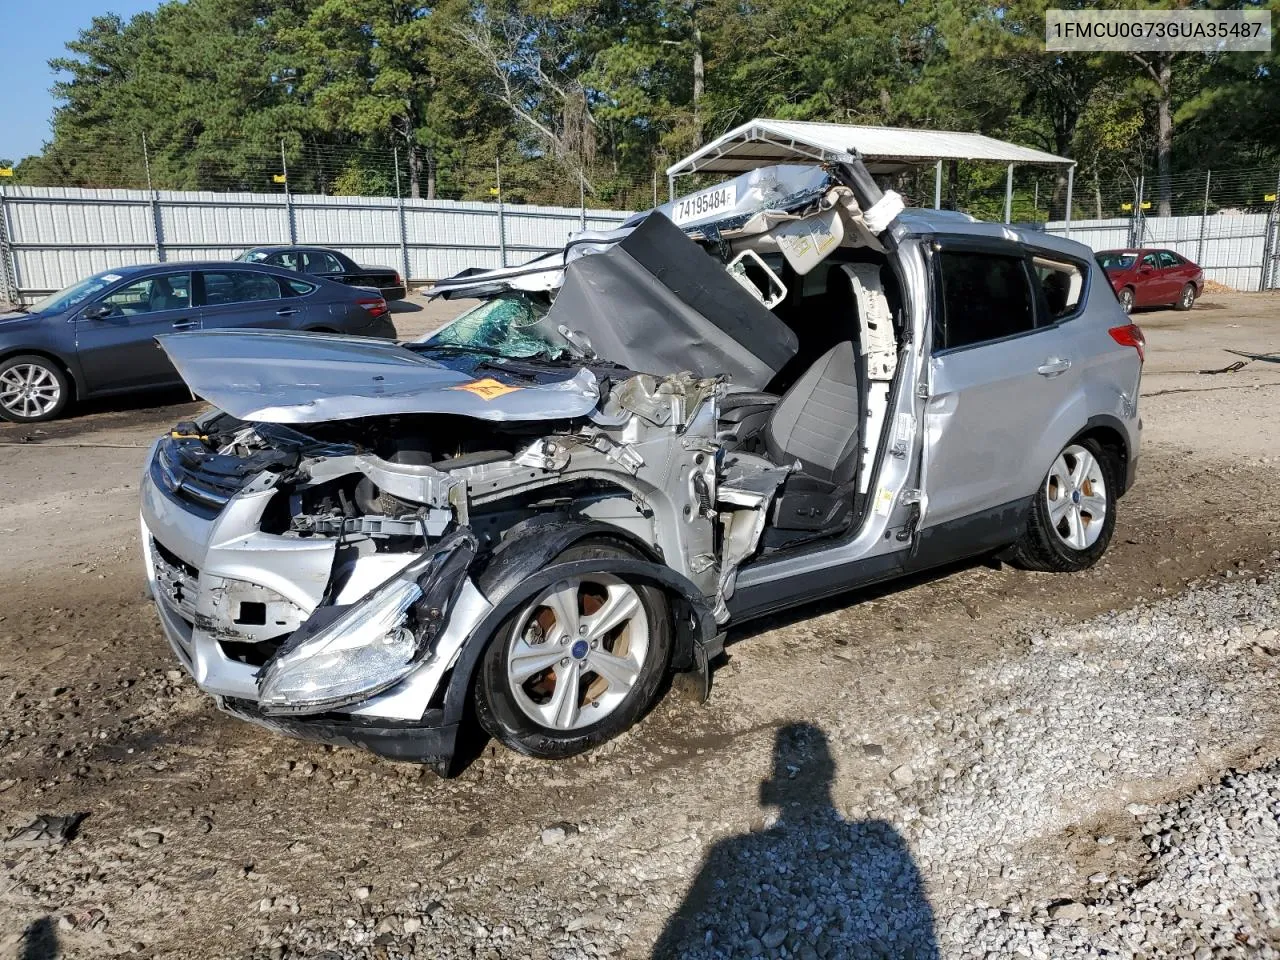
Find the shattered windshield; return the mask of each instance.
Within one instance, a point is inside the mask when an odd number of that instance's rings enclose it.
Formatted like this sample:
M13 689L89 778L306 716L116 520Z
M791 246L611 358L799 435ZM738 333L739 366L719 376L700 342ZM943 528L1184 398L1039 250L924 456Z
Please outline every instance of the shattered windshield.
M479 352L517 359L540 357L556 359L570 352L565 340L538 323L546 316L550 305L548 299L517 292L510 292L486 301L460 316L425 342L423 347L474 348Z

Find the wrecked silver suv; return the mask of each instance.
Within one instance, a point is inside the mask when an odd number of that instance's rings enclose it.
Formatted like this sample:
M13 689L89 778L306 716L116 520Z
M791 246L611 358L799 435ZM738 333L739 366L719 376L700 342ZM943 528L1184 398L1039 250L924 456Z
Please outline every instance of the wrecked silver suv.
M614 233L579 235L561 252L515 269L467 272L436 286L437 294L482 302L426 342L391 344L337 336L221 331L160 338L190 388L216 408L157 442L142 488L142 544L160 619L177 657L224 710L272 729L448 768L465 717L520 753L551 758L573 754L624 731L650 706L670 671L688 671L705 686L728 624L927 566L1002 549L1027 567L1067 571L1090 566L1104 550L1136 463L1142 341L1084 246L949 214L904 213L854 159L824 167L766 167L636 218Z

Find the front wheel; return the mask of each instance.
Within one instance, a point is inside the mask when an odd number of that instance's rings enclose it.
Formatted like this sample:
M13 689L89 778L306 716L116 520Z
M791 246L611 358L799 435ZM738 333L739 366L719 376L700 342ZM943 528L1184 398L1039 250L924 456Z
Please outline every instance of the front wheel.
M1072 572L1086 569L1094 565L1106 550L1114 529L1118 478L1115 457L1091 439L1083 439L1069 444L1054 461L1034 499L1026 532L1011 550L1011 560L1026 569L1050 572Z
M71 392L69 379L55 363L43 357L34 355L19 355L0 362L0 419L21 423L42 422L56 418L68 404Z
M1194 305L1196 298L1196 289L1193 283L1188 283L1183 287L1178 300L1175 305L1175 308L1182 311L1190 310Z
M502 623L482 657L473 695L478 720L487 732L518 753L550 760L570 756L609 740L632 726L653 703L670 658L672 632L668 602L660 589L605 572L575 575L547 586ZM569 548L553 562L634 557L632 553L612 544L587 544Z

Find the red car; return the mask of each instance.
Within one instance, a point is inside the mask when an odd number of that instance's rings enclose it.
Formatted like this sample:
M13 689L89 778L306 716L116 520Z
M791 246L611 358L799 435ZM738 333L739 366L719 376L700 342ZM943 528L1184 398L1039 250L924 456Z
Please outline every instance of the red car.
M1094 257L1106 273L1126 314L1136 307L1171 305L1180 310L1189 310L1203 290L1203 271L1198 265L1169 250L1159 249L1124 249L1097 252Z

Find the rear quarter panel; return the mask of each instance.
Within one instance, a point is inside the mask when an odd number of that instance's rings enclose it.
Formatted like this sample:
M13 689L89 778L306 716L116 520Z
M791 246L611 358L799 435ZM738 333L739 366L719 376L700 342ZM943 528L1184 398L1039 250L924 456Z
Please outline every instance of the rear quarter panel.
M1101 418L1114 425L1125 439L1131 461L1138 453L1140 432L1137 406L1141 379L1141 363L1135 349L1117 344L1110 335L1109 329L1130 323L1113 295L1105 271L1092 263L1084 310L1078 316L1062 325L1065 345L1079 376L1076 390L1038 434L1028 461L1028 473L1021 479L1029 496L1035 492L1057 454L1092 421Z

